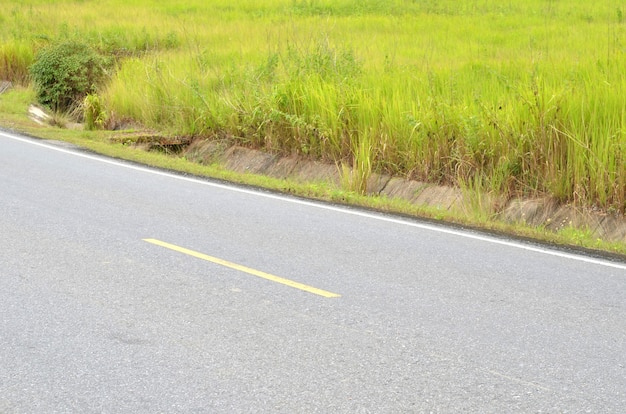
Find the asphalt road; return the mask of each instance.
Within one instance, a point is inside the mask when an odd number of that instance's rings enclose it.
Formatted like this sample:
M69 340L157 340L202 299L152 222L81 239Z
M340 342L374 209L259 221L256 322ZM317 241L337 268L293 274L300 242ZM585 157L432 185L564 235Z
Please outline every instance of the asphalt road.
M59 143L49 143L0 132L0 413L431 413L624 413L626 405L626 264L601 260L402 218L337 207L163 172L95 156Z

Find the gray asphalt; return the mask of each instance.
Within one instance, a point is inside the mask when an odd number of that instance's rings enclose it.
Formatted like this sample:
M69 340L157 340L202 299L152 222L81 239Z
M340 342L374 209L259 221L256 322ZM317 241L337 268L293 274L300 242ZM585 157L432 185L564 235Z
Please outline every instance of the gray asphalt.
M270 193L168 174L92 155L58 143L47 143L0 132L0 413L517 413L624 413L626 405L626 263L604 261L401 218L307 202ZM326 298L148 243L148 237L342 295Z

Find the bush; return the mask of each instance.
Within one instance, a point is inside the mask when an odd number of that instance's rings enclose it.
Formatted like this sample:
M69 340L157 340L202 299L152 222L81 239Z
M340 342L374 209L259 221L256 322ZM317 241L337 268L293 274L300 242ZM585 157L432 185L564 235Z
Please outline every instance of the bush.
M66 41L44 49L36 56L35 61L30 68L30 73L39 102L55 111L66 111L78 107L87 95L96 91L97 86L103 82L105 74L106 59L95 52L92 48L85 44L77 41Z

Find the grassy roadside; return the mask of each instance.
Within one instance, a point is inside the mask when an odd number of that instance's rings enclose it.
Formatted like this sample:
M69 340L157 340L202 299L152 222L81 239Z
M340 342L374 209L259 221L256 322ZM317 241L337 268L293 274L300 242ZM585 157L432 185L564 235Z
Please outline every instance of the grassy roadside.
M422 1L404 0L245 0L233 1L173 0L104 0L98 3L74 0L8 0L0 14L0 78L27 84L30 64L46 46L79 39L115 62L95 101L109 115L111 124L131 119L149 127L179 136L229 135L248 147L333 161L358 170L346 180L346 187L362 192L369 172L381 172L433 183L456 185L509 198L548 195L562 202L622 215L626 209L626 86L624 75L626 26L623 6L615 0L584 1L531 0L520 3L483 0L461 3L455 0Z
M549 231L544 228L530 227L526 225L505 223L495 220L477 204L465 214L414 205L405 200L360 195L357 191L347 191L331 184L322 182L310 183L303 183L290 180L282 180L254 174L241 174L229 171L218 165L201 165L176 156L155 152L149 152L112 141L119 132L74 130L35 124L27 115L28 105L34 101L34 95L31 89L17 87L0 95L0 127L9 129L37 137L68 142L103 155L135 162L159 168L261 188L313 199L433 220L494 232L557 245L586 249L592 252L618 254L622 259L626 258L626 244L599 240L591 236L590 232L569 228L556 233Z

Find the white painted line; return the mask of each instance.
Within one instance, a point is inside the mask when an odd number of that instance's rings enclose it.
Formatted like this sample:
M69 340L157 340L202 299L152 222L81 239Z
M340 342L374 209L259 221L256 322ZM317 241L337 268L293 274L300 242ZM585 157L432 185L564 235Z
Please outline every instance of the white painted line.
M0 136L18 141L64 153L112 165L143 172L226 190L298 204L381 221L446 234L529 251L618 269L626 270L626 264L569 253L549 249L513 241L509 241L483 235L473 234L469 232L401 219L363 211L353 210L336 206L274 194L202 180L197 178L183 176L146 167L139 166L102 157L62 148L47 144L43 141L26 138L0 131Z

